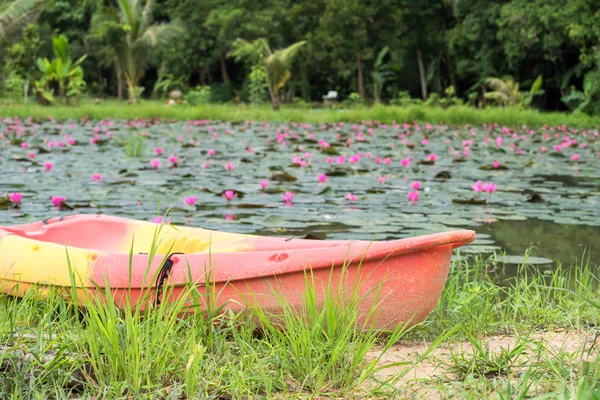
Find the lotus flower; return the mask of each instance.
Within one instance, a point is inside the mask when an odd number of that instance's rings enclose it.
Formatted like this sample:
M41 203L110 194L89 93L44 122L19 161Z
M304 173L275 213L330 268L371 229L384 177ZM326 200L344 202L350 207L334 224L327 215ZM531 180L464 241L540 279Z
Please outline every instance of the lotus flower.
M483 191L484 191L490 194L496 192L497 188L497 185L493 183L486 183L483 187Z
M52 203L57 207L60 208L62 204L66 202L66 198L62 196L52 196L51 199Z
M17 192L15 193L13 193L9 194L9 200L15 204L19 204L20 203L22 198L22 194Z
M407 197L409 201L414 203L418 201L419 197L419 192L417 191L412 191L407 194Z
M438 158L438 156L436 154L432 153L430 155L429 153L428 159L431 161L435 163L435 162Z
M320 183L324 183L328 181L328 178L326 174L319 174L318 176L318 180Z
M49 162L45 162L44 165L46 171L50 171L51 170L53 166L53 162L47 161Z
M154 216L150 221L158 224L162 224L164 220L165 225L166 224L170 224L171 222L171 220L167 219L165 219L161 216Z
M420 190L422 186L420 181L415 181L411 183L411 188L416 191Z
M478 181L473 185L471 185L471 186L473 190L474 191L478 193L482 192L484 190L483 187L484 186L482 181Z
M151 166L154 168L159 168L161 165L161 161L157 159L154 159L150 161Z
M269 183L267 180L262 180L260 184L262 189L263 190L264 190L268 187Z
M229 163L225 164L225 168L229 171L231 171L235 169L235 165L231 162L227 162Z
M281 197L287 207L292 205L292 200L294 197L294 193L289 191L286 191Z
M100 174L97 173L92 175L92 180L95 181L100 181L102 178L101 174Z
M345 195L345 199L350 200L348 201L355 202L357 200L357 196L352 193L348 193Z
M197 200L197 197L195 196L187 196L189 197L185 197L184 200L185 204L189 206L194 206Z
M222 195L222 197L226 199L227 201L231 201L237 197L237 193L236 193L232 190L226 190Z
M578 154L574 154L571 156L571 160L575 162L576 162L580 159L580 155Z

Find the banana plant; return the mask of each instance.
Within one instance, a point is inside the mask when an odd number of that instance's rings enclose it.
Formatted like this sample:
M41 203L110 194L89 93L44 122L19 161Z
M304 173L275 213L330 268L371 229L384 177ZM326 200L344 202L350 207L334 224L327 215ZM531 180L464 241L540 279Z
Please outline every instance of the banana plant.
M237 39L234 44L229 56L234 57L238 60L245 59L249 61L252 66L261 65L265 72L269 94L271 98L272 105L274 110L278 110L280 106L279 101L279 91L291 77L291 63L300 50L306 43L306 41L299 41L283 49L272 51L266 39L261 38L251 42L241 39Z
M374 100L379 103L381 100L381 94L385 85L394 75L389 65L383 63L384 58L388 54L389 50L389 46L386 46L378 53L371 76L373 81L373 88Z
M53 45L54 59L51 61L46 58L36 60L38 68L42 73L42 77L39 82L45 90L49 90L49 84L55 82L58 87L58 95L67 103L70 96L80 95L80 89L84 86L83 71L81 64L88 55L84 55L74 62L69 55L68 41L65 35L62 34L52 39Z

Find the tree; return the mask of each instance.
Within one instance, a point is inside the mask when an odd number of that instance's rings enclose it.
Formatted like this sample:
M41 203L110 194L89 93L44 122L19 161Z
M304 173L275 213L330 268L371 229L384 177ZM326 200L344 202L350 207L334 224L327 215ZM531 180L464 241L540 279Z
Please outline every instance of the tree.
M19 27L19 23L24 19L39 10L40 6L44 3L44 0L14 0L12 1L4 1L0 3L0 40L3 40L9 32Z
M96 18L96 30L101 26L112 26L111 31L114 35L114 28L119 32L119 37L113 37L114 59L117 66L117 74L122 74L127 84L129 101L135 104L141 93L139 83L149 64L152 53L158 46L166 45L183 33L181 27L174 23L154 23L152 14L154 5L154 0L116 0L116 8L109 7L100 11L101 15Z
M290 71L292 61L299 51L306 43L306 41L297 42L283 49L272 51L266 39L262 38L251 42L241 39L236 40L229 55L238 59L248 59L252 65L262 64L266 77L269 93L274 111L278 110L280 105L279 92L292 75Z
M35 24L30 24L25 27L23 34L23 38L17 42L13 43L7 50L8 56L7 65L7 69L23 79L23 90L24 102L27 103L28 99L29 86L34 74L36 70L36 61L42 46L42 41L40 37L39 25Z
M364 82L363 61L373 57L373 49L368 46L368 34L367 27L373 23L372 18L373 9L360 0L326 0L326 7L320 21L320 26L317 38L325 49L326 60L332 63L333 67L338 70L338 74L347 77L353 69L351 65L355 66L357 79L357 89L362 101L366 98Z

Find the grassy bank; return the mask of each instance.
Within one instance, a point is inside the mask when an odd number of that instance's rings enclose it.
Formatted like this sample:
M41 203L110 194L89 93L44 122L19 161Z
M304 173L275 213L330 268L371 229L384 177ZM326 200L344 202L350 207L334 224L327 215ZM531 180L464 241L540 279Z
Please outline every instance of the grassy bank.
M184 306L182 301L170 306L163 302L155 312L145 316L135 310L119 310L111 303L83 310L76 309L57 296L42 302L33 296L20 300L5 296L0 297L0 398L89 398L99 396L105 398L303 398L317 395L338 398L391 398L422 397L424 393L463 398L517 398L548 394L552 398L590 398L600 375L600 363L596 360L595 331L599 321L600 296L597 279L590 264L568 271L560 269L548 274L523 265L514 280L503 286L495 284L488 273L491 268L501 268L493 260L477 257L454 263L447 285L437 308L424 323L409 332L383 337L355 330L355 306L341 307L330 301L322 311L306 305L311 319L320 323L309 324L288 308L278 327L266 322L264 311L257 309L246 315L217 316L216 310L182 320L178 316ZM543 334L557 330L573 332L580 340L575 348L553 347L544 340ZM425 364L443 372L441 376L411 379ZM494 347L492 342L499 333L511 339L508 345ZM248 318L258 318L266 323L258 333ZM401 349L413 349L408 358L400 359L394 355ZM439 349L446 349L446 356L440 356Z
M232 121L255 120L259 121L325 123L334 122L359 122L365 120L376 120L384 123L413 121L437 123L441 121L448 124L471 124L496 123L506 126L522 126L539 127L545 124L553 126L565 124L572 127L581 127L592 128L600 123L600 119L581 114L551 113L544 113L533 110L521 110L513 108L495 108L479 109L463 106L452 107L448 109L420 106L403 107L389 106L378 106L339 110L325 109L306 109L286 107L274 112L269 106L251 107L247 105L212 105L192 106L182 105L169 107L159 101L148 101L135 105L131 105L113 100L96 105L88 100L77 107L56 106L46 107L35 105L8 105L0 108L0 115L25 118L30 116L38 120L51 116L58 120L79 119L86 116L92 119L114 118L119 119L151 118L158 117L177 120L206 119Z

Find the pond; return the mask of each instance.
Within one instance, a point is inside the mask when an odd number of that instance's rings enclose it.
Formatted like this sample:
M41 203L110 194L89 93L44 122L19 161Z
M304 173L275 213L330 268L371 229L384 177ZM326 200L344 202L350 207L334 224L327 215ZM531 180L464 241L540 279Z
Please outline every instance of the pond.
M324 239L393 239L466 227L478 231L478 240L461 251L465 253L485 253L506 251L508 255L521 256L531 246L533 256L556 259L568 264L588 254L593 264L600 264L600 143L597 131L556 127L510 129L493 124L480 126L461 126L375 123L314 125L297 123L279 124L257 122L231 123L204 120L179 122L158 120L116 121L55 121L50 117L46 122L3 118L0 139L0 225L16 224L64 214L81 213L102 213L148 220L168 210L171 222L227 231ZM13 193L22 193L18 208L15 204Z

